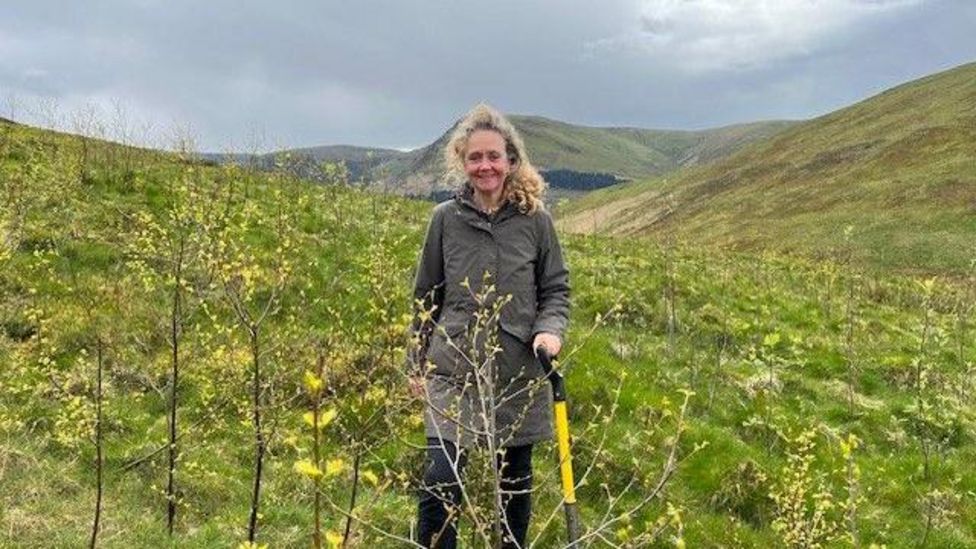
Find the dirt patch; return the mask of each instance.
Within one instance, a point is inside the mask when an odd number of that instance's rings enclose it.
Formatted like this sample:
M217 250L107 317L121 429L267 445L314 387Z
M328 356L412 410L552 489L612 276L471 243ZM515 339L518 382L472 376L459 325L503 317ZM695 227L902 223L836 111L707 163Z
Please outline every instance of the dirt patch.
M886 165L894 167L900 167L930 162L932 157L929 153L961 139L961 135L955 128L941 126L918 129L885 147L881 161Z
M636 226L647 226L648 221L660 216L662 212L667 212L666 204L660 193L643 193L617 200L560 218L556 222L557 227L570 233L591 234L601 233L608 234L623 234L634 230Z
M976 204L976 180L950 179L937 184L932 195L938 202L952 206L957 206L963 204Z
M796 177L807 177L835 170L860 161L880 147L885 142L879 139L855 144L825 151L817 154L809 161L796 168L791 176Z

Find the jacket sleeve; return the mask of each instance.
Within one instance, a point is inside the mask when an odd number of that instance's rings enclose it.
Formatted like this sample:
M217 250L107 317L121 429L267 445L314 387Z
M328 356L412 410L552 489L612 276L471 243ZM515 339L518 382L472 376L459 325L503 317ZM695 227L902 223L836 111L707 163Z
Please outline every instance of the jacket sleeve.
M425 362L431 336L441 313L444 298L443 231L443 208L435 208L431 217L417 267L413 293L413 319L410 332L411 338L407 360L408 370L420 368Z
M532 331L533 335L543 332L551 333L563 339L569 320L570 297L569 274L564 262L562 252L551 217L547 211L540 212L543 217L542 228L536 265L536 278L538 310Z

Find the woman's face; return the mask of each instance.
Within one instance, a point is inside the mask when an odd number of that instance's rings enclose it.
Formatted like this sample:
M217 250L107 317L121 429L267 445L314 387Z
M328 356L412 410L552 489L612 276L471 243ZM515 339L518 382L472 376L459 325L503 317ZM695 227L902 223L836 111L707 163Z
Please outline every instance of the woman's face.
M490 130L477 130L468 137L464 160L464 167L468 178L475 190L487 194L493 194L503 188L505 180L512 168L511 164L506 154L504 138L497 132Z

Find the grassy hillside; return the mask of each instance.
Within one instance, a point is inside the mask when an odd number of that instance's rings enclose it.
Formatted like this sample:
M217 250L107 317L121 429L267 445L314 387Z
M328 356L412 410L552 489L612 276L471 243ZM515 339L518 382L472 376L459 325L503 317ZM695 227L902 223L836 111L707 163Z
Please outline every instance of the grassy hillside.
M327 181L335 177L322 167L331 164L335 166L342 165L345 169L344 178L355 183L376 178L382 170L388 170L410 159L410 153L390 149L363 147L347 145L325 146L294 149L264 154L226 153L205 153L198 155L200 159L216 164L235 164L256 166L266 171L286 170L306 178L321 181Z
M99 545L109 547L234 547L247 537L256 445L254 403L261 412L265 451L256 540L271 547L309 547L316 501L320 502L325 547L344 537L354 485L357 496L348 542L350 547L401 547L410 530L422 453L421 403L406 396L402 367L412 269L431 204L299 180L286 173L252 173L231 166L213 167L25 127L2 125L0 137L0 547L74 547L88 543L98 490L102 485ZM973 337L976 273L952 282L850 271L842 265L777 256L724 253L596 236L566 235L563 241L573 287L573 318L562 366L567 374L580 506L593 547L730 547L811 546L964 547L976 545ZM535 455L534 546L562 547L557 462L552 446L544 443ZM463 510L463 539L477 539L470 515L485 519L491 458L475 453L468 473L474 505ZM173 394L179 397L174 532L167 535L168 412ZM173 354L180 356L179 379L173 383Z
M670 172L682 166L692 166L726 156L750 142L767 138L791 126L793 122L761 122L700 131L675 131L632 128L603 128L580 126L536 116L515 116L510 117L524 138L534 164L542 170L568 170L587 173L609 174L621 179L643 178ZM286 151L296 156L306 156L319 161L343 161L353 167L354 177L361 175L376 182L376 187L402 194L425 196L432 192L446 189L455 183L445 177L441 152L451 129L429 145L407 153L354 147L321 147ZM369 167L364 167L364 157L370 152Z
M758 142L721 161L617 189L601 190L564 209L563 227L575 231L594 231L610 234L672 234L691 241L739 249L773 249L811 254L834 253L845 248L861 263L907 270L962 270L974 256L972 243L976 236L976 64L969 64L897 87L852 106L792 127L766 141Z

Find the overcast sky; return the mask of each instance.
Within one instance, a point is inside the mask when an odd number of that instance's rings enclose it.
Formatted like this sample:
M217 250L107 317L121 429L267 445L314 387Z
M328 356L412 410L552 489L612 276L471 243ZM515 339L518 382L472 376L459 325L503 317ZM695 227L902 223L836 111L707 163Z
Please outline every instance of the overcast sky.
M340 143L401 148L423 146L436 138L474 103L485 100L507 112L539 115L585 125L693 129L764 119L807 118L823 114L903 82L976 59L976 0L561 0L531 1L385 0L244 2L240 0L102 0L83 2L13 0L0 6L0 115L37 124L69 126L76 113L90 107L146 142L189 130L203 150L293 147Z

